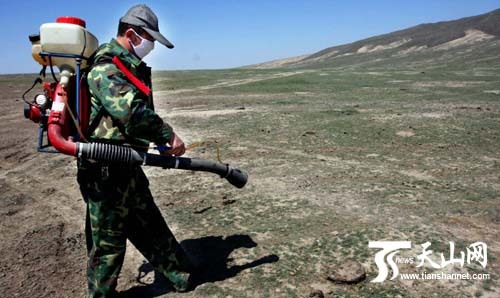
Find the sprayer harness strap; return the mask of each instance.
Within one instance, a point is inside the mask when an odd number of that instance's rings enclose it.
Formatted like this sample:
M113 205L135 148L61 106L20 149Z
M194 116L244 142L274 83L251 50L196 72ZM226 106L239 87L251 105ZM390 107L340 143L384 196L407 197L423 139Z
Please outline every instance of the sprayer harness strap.
M113 124L113 126L117 127L121 134L123 135L127 142L132 143L134 142L134 138L131 137L126 134L126 130L124 124L114 119L106 110L102 104L97 114L89 126L89 136L91 135L98 126L103 116L110 116Z
M118 68L127 78L131 83L135 86L143 93L147 96L150 96L151 92L151 89L144 83L133 74L123 63L116 55L112 59L113 62Z
M103 105L102 104L97 114L94 118L90 124L88 128L88 135L90 136L95 130L98 126L100 122L106 111Z

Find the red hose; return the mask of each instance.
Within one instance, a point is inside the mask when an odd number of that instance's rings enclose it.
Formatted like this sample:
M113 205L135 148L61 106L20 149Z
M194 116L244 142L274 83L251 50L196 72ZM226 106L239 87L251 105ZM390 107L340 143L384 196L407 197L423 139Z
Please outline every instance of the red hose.
M60 83L58 83L55 90L55 94L51 110L48 121L48 138L51 144L60 152L64 154L73 156L77 156L77 146L75 142L68 140L69 132L69 123L66 123L66 111L67 99L67 94L63 89Z

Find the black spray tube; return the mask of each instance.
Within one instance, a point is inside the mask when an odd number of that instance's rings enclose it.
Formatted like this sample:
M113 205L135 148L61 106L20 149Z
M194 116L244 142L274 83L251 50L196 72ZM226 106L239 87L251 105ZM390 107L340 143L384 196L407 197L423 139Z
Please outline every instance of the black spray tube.
M94 143L77 143L77 156L82 158L113 163L126 163L132 165L143 165L160 167L164 168L179 169L197 171L203 171L218 174L221 178L225 178L230 183L238 188L243 188L246 184L249 176L244 172L227 164L224 164L209 160L168 156L155 154L143 153L138 152L128 147L108 144Z
M218 174L221 178L225 178L230 183L238 188L243 188L247 182L249 176L244 172L227 164L222 164L215 161L209 160L179 157L168 156L144 153L140 153L144 160L144 165L155 166L165 168L179 169L197 171L203 171Z

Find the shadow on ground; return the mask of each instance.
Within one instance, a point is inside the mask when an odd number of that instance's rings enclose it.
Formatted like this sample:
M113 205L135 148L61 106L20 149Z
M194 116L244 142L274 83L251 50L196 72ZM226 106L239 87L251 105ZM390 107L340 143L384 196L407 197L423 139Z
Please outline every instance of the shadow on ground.
M241 271L259 266L264 264L277 262L280 258L276 255L272 254L242 265L229 265L233 260L229 256L235 250L241 248L252 248L258 246L249 235L233 235L228 237L216 236L211 236L194 239L183 240L181 244L188 253L198 267L198 271L194 280L194 286L196 287L205 283L221 281L238 275ZM119 297L155 297L169 292L173 290L169 282L162 274L155 272L154 282L150 284L133 287L121 293ZM146 262L138 268L138 273L137 282L142 283L140 279L155 269L150 264Z

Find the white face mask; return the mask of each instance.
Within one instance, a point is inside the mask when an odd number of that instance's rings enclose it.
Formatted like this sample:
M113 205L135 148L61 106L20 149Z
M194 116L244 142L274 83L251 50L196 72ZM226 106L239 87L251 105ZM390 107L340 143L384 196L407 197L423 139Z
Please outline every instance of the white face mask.
M136 46L131 42L130 43L136 55L141 59L142 59L151 52L154 48L154 42L142 37L138 34L132 29L131 30L140 38L141 42L141 43Z

